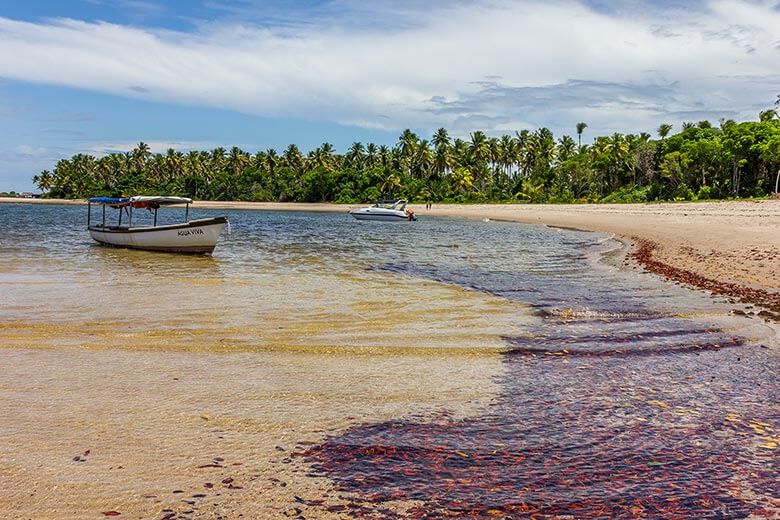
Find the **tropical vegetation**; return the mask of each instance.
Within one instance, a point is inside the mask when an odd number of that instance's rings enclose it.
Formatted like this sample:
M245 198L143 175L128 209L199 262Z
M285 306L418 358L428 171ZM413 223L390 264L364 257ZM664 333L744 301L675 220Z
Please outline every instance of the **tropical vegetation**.
M214 200L328 202L347 203L369 202L381 198L405 198L420 202L621 202L765 197L775 190L780 169L780 121L777 110L766 110L757 121L723 120L716 126L707 121L684 123L677 134L669 123L659 125L657 139L647 133L598 136L589 144L581 144L587 123L576 124L576 140L567 134L558 138L547 128L493 137L476 130L466 139L452 138L444 127L425 140L410 130L403 131L394 147L356 142L344 153L337 153L328 142L305 154L293 143L280 153L273 149L251 153L238 148L183 152L172 149L155 155L143 141L132 151L97 157L80 153L35 176L33 181L48 197L77 198L100 195L171 194Z

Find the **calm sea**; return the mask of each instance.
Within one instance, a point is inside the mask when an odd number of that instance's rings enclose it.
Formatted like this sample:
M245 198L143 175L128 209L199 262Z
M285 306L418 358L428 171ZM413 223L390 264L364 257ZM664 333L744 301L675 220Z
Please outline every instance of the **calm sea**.
M56 381L51 364L68 364L57 352L108 364L111 358L128 372L176 361L238 399L214 405L196 384L186 397L200 409L232 418L221 426L242 446L257 432L283 436L298 483L272 492L281 514L300 508L309 516L408 517L416 518L569 515L576 517L738 517L767 514L780 508L780 404L780 359L760 321L729 317L725 305L624 265L622 244L606 235L503 222L421 217L417 223L356 222L345 213L316 213L192 210L191 217L226 214L232 223L211 257L174 255L108 248L92 243L85 229L85 207L0 204L0 338L10 370L0 390L19 384L26 353L43 348L52 355L42 373ZM257 380L284 379L285 393L246 400ZM265 512L248 493L234 511ZM254 455L260 472L270 469L273 455ZM20 495L15 507L24 514L38 511ZM93 382L83 386L78 399L89 399ZM132 500L124 502L127 510L147 512ZM253 456L238 446L244 464ZM292 494L290 489L307 489L307 497ZM281 416L286 426L267 426ZM237 368L225 374L225 359ZM157 424L145 434L158 437ZM50 424L51 435L66 434ZM139 390L136 399L154 399Z

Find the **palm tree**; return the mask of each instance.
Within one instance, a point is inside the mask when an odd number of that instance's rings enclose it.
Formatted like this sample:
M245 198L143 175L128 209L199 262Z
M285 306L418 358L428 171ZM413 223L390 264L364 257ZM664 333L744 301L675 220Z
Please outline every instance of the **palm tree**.
M399 137L399 141L398 145L401 153L401 159L408 173L411 174L412 163L414 154L416 150L418 139L417 135L409 129L405 129Z
M216 172L221 171L224 169L225 156L226 152L225 148L221 147L216 147L211 153L211 165L212 169Z
M451 176L451 179L454 185L459 191L463 192L467 192L473 188L473 176L467 168L463 167L460 167L455 170Z
M526 142L526 155L527 167L534 175L542 175L547 181L550 173L550 167L555 157L555 143L553 134L548 128L544 127L530 135Z
M111 158L115 155L120 155L118 154L111 154L100 158L97 162L96 173L96 179L98 183L107 188L111 189L112 181L115 177L117 172L114 169Z
M380 191L384 194L388 195L392 195L395 190L399 189L402 185L400 179L396 173L390 172L386 177L380 187Z
M515 161L517 150L517 145L515 140L509 135L504 134L500 140L500 153L499 162L503 170L504 175L508 177L510 174L512 165Z
M353 167L360 169L365 150L364 145L360 142L353 142L353 143L347 153L346 158Z
M333 168L334 154L334 148L332 144L325 142L320 147L320 151L322 164L327 170L331 170Z
M454 164L462 166L466 166L470 162L470 158L469 145L464 141L458 138L456 138L453 143L453 147L452 151Z
M607 180L607 186L609 190L615 187L619 184L619 174L629 166L631 155L629 142L622 134L614 133L611 137L605 138L603 144L602 151L607 157L609 162Z
M448 133L446 129L442 127L438 129L432 138L432 142L435 148L439 148L441 146L450 146L450 138Z
M558 143L557 152L557 159L561 162L565 161L575 154L575 148L573 139L570 136L566 135L559 139Z
M584 122L580 122L576 124L576 130L578 137L578 149L582 148L581 147L581 137L584 130L588 125Z
M278 160L279 158L275 149L271 148L266 151L265 156L265 164L266 170L270 179L274 195L275 197L278 193L278 180L276 176L276 168L278 164Z
M304 167L304 161L303 156L296 144L290 144L285 150L282 157L285 165L300 175L303 173Z
M131 166L136 172L140 172L140 171L152 155L149 145L143 142L139 142L135 149L130 152Z
M208 152L194 151L187 152L183 160L184 179L181 187L183 191L194 197L208 196L205 192L205 187L211 180L211 176L207 173L211 170L205 166L209 156Z
M375 167L377 156L377 146L373 143L368 143L366 146L366 153L365 162L368 167L371 168Z
M378 158L381 165L385 168L389 166L391 159L391 151L389 147L385 145L380 145L378 149Z
M230 149L231 150L227 159L227 168L234 176L238 176L250 162L250 158L247 153L235 146Z
M43 170L40 174L33 177L33 181L39 189L43 192L47 192L52 187L52 183L53 179L52 174L49 170Z
M521 173L521 176L527 176L529 172L527 167L528 163L527 155L528 157L528 146L530 138L530 132L526 129L524 129L516 133L515 141L516 143L516 169L518 173Z
M416 152L414 158L413 165L414 171L419 178L429 175L434 162L434 155L427 140L423 140L418 143Z
M399 142L402 152L405 157L410 157L413 155L418 139L417 135L409 129L405 129L399 137Z
M759 113L759 121L763 122L767 122L778 118L778 109L769 109Z
M488 138L489 154L489 161L494 169L495 169L500 160L501 154L501 144L498 138L494 137Z
M667 123L662 123L659 127L657 131L662 140L665 139L672 129L672 125Z
M436 146L434 158L434 169L439 176L442 176L448 172L453 165L453 159L450 147L444 143Z
M469 145L469 151L474 162L479 163L489 158L491 154L490 144L485 134L481 131L476 131L471 134L471 141Z

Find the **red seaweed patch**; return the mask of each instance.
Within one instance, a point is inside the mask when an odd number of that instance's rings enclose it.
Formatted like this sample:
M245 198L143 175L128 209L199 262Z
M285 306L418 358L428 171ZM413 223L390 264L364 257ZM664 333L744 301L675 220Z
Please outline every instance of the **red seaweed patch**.
M758 314L776 322L780 322L780 292L774 292L763 289L753 288L737 284L717 281L687 270L675 267L655 259L653 255L658 246L651 241L643 239L636 239L638 245L631 255L634 260L651 271L675 281L710 291L715 294L733 297L744 303L757 305L766 309Z
M535 337L507 338L510 348L505 355L500 395L480 415L460 420L440 416L427 422L397 420L356 426L315 446L299 446L293 455L307 464L314 475L327 477L350 502L337 506L355 518L658 518L734 518L780 515L780 408L766 397L780 394L775 353L713 328L671 317L648 320L625 318L607 325L595 318L587 322L561 322L551 315Z
M597 270L577 256L557 254L557 248L540 263L517 268L500 256L491 259L505 268L488 268L470 260L443 265L403 263L379 265L374 269L452 284L529 304L542 322L537 326L526 326L528 335L507 338L499 393L480 414L458 420L445 416L357 425L316 445L299 445L291 455L313 476L328 478L344 503L307 499L306 506L360 518L748 518L780 517L780 409L774 396L780 395L780 360L775 350L752 345L707 323L676 317L665 303L670 293L650 285L646 278L624 278L606 283ZM639 249L639 261L656 271L669 267L653 261L651 245ZM590 242L566 235L563 246L586 251ZM682 281L719 292L730 288L707 287L686 273L677 273ZM758 303L761 293L738 294Z
M780 459L769 438L780 440L780 419L777 408L761 406L758 392L751 395L748 386L722 380L735 374L713 371L696 375L676 367L679 358L645 358L605 358L600 367L574 362L564 367L558 359L509 357L505 392L483 415L459 421L451 420L429 423L394 421L358 426L298 452L317 474L330 478L337 490L350 493L356 518L375 518L372 508L410 500L416 505L381 517L426 518L554 517L565 514L578 518L620 517L711 518L738 518L780 511ZM723 402L738 395L742 413L731 412ZM733 355L712 351L709 356ZM703 364L718 363L717 356ZM640 374L655 367L656 373Z

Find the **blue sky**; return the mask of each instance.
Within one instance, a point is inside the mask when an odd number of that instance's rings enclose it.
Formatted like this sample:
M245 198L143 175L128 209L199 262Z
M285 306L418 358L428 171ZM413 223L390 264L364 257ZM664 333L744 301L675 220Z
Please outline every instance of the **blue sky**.
M412 1L304 0L299 2L250 0L0 0L0 191L32 189L31 176L75 153L101 154L129 149L141 139L156 151L238 145L251 152L296 143L305 151L327 141L343 152L353 141L393 144L407 126L425 137L442 125L463 138L476 129L493 135L546 125L558 135L573 134L577 121L588 122L584 141L602 133L653 131L659 124L722 118L755 119L759 111L770 107L780 91L780 3L775 0L650 1L564 0L448 0Z

